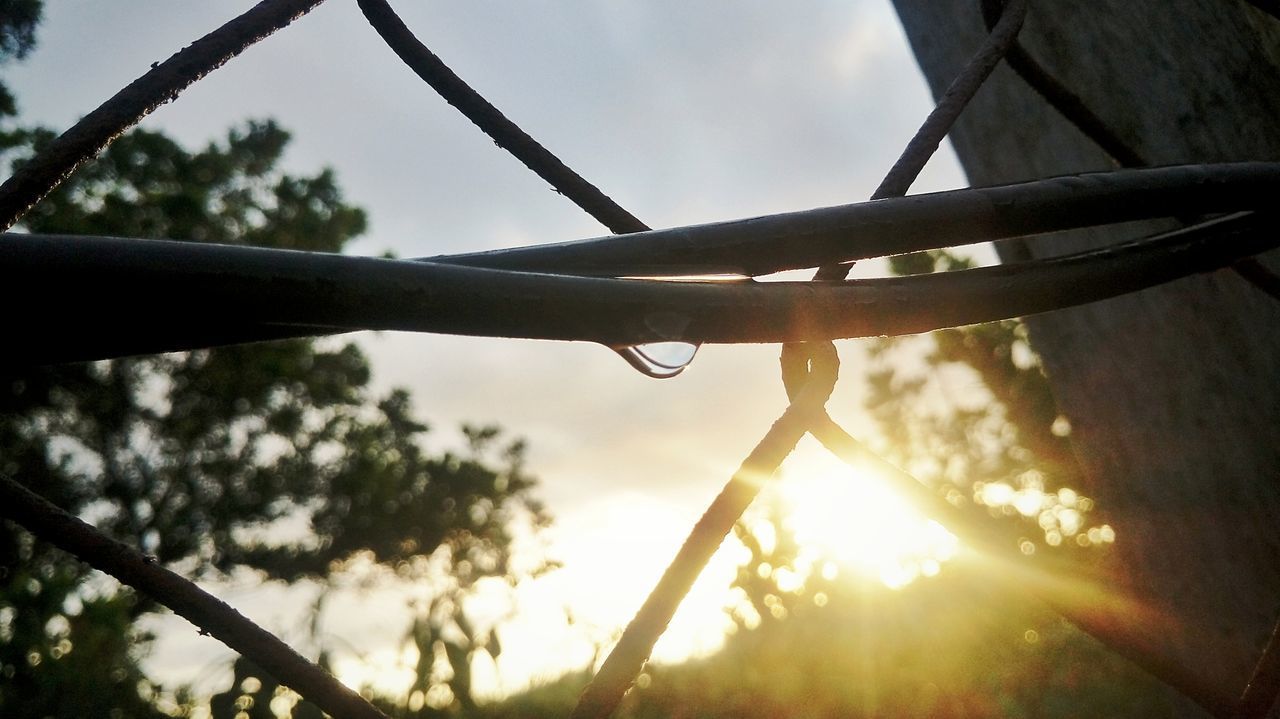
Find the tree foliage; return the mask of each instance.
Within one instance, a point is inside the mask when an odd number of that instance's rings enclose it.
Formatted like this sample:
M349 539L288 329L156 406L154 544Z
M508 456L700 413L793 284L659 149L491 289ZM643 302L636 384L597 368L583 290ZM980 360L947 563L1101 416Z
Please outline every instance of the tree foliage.
M43 0L0 0L0 66L12 59L22 59L35 46L35 31L41 17L43 8ZM17 114L16 99L4 84L0 82L0 117Z
M728 610L738 628L716 655L677 666L651 666L624 703L620 716L982 716L1164 716L1176 711L1155 680L1051 613L999 590L982 575L993 567L949 561L938 574L894 590L845 574L816 571L827 563L804 556L813 550L799 544L778 494L768 492L734 532L747 551L734 584L743 600ZM878 450L925 481L948 500L996 521L1020 522L1026 534L1021 550L1086 553L1103 547L1115 538L1111 527L1088 525L1093 502L1072 489L1080 477L1069 443L1070 426L1058 415L1049 386L1021 322L1011 320L871 343L867 407L879 430ZM939 250L894 258L892 268L898 275L964 269L970 260ZM545 687L507 705L523 709L555 694ZM500 706L494 716L517 715Z
M1019 320L1014 319L934 332L925 337L881 339L870 344L866 407L881 433L877 449L956 504L985 506L989 514L1027 519L1027 538L1037 540L1041 549L1109 544L1115 531L1105 525L1090 526L1088 513L1095 507L1092 499L1079 495L1080 471L1069 442L1070 425L1058 412L1047 378ZM892 257L890 269L900 275L968 269L973 260L941 250Z
M812 548L798 545L780 495L767 489L735 532L747 552L734 584L742 600L728 609L737 626L717 653L677 664L649 664L614 716L624 719L678 716L719 717L1032 717L1061 718L1091 716L1128 717L1171 716L1178 712L1155 680L1046 609L1005 591L985 574L992 567L966 562L947 562L939 573L894 589L848 572L812 571L826 562L801 560ZM471 717L560 717L571 708L590 672L570 675L477 710ZM402 716L430 717L426 711Z
M285 341L55 367L4 366L0 371L0 470L117 537L190 576L211 578L247 567L275 580L322 579L355 554L389 566L428 556L440 557L465 583L509 573L510 523L518 513L542 522L518 441L504 446L496 430L472 430L466 450L432 455L422 447L427 427L416 418L406 391L374 394L368 362L355 344L332 338ZM22 222L27 231L148 237L336 252L366 228L364 212L345 203L331 172L296 177L276 170L289 136L272 122L251 122L195 153L158 132L131 131L52 193ZM155 690L136 668L140 641L132 620L154 607L7 524L0 527L0 616L0 712L6 716L103 715L116 708L131 716L147 716ZM4 157L17 164L53 136L42 129L13 129L3 134ZM203 303L201 297L155 297L156 304ZM92 303L67 286L63 301ZM66 690L70 682L94 688L80 696Z

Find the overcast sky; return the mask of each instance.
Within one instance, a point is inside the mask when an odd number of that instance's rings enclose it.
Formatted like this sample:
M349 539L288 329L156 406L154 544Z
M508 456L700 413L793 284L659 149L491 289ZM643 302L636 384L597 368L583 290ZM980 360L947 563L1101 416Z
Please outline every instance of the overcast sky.
M652 227L665 227L865 200L932 104L888 0L692 3L681 0L620 0L613 2L402 2L396 6L407 24L463 78L572 167ZM661 567L705 505L784 406L775 346L705 347L685 375L663 382L642 377L605 348L587 344L389 334L360 337L372 360L379 387L410 387L422 417L449 443L459 422L496 423L529 441L531 464L558 524L556 550L566 562L567 586L616 582L617 566ZM194 147L206 144L245 119L273 117L294 134L286 169L301 174L332 166L349 201L369 210L371 231L349 251L417 256L574 239L607 232L500 149L404 68L365 22L352 0L332 0L210 75L144 121ZM253 4L188 0L94 2L49 0L34 54L5 70L24 119L63 129L151 66ZM841 343L845 364L831 413L854 428L862 427L857 343ZM912 192L965 186L953 157L945 146ZM622 604L621 620L638 607L643 589L619 584ZM161 648L168 666L198 666L179 652ZM389 637L386 629L365 631L367 641ZM244 601L265 603L249 591Z

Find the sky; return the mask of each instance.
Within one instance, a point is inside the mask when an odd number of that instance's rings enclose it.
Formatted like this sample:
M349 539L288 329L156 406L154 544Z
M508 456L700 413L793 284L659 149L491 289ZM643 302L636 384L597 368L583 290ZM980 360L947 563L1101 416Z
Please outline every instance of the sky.
M398 3L397 10L422 41L510 118L651 227L667 227L859 201L867 197L933 104L888 0L698 3L670 0ZM384 333L359 335L379 388L407 387L441 447L456 443L460 423L492 423L528 440L530 468L557 523L548 539L565 569L520 591L522 611L541 618L512 623L493 685L503 691L591 661L591 642L546 616L562 616L565 606L604 640L632 614L694 520L785 405L774 346L707 346L675 380L644 378L606 348L590 344ZM491 142L398 62L349 0L331 0L194 85L141 123L198 148L249 118L274 118L294 135L284 166L299 175L332 166L349 202L368 210L371 229L348 252L419 256L578 239L608 232ZM150 67L254 4L240 1L49 0L35 53L4 69L24 119L62 130ZM355 654L394 660L392 645L407 622L402 594L351 590L331 601L325 623ZM226 675L210 669L230 655L168 618L155 624L162 636L148 666L162 679L214 686ZM722 558L658 654L673 658L716 647L725 621L718 609L733 566ZM308 592L233 582L219 588L224 597L288 638L295 635ZM854 433L866 432L857 342L842 342L843 376L828 409ZM919 193L967 185L946 145L912 190ZM558 656L559 666L533 665L536 654Z

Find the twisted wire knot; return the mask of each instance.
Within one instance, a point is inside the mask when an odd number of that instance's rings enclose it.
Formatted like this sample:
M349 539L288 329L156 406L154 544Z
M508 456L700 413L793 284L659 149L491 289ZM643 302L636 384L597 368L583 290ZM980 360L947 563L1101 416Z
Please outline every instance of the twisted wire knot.
M789 401L793 406L802 405L807 409L816 405L822 408L832 393L839 376L840 359L832 341L815 342L796 342L784 344L780 357L782 379Z

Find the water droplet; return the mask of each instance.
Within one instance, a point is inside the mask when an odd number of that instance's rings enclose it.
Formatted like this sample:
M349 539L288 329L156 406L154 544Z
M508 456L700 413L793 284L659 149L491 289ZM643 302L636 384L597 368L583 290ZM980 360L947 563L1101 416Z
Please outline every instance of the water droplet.
M692 361L700 345L683 341L682 337L690 322L689 318L683 314L666 311L658 311L646 315L643 320L646 329L662 340L615 349L631 366L647 376L662 379L673 377L681 373Z
M692 361L698 349L698 345L685 342L671 341L669 342L658 342L622 348L616 350L631 366L647 376L662 379L674 377L682 372Z

